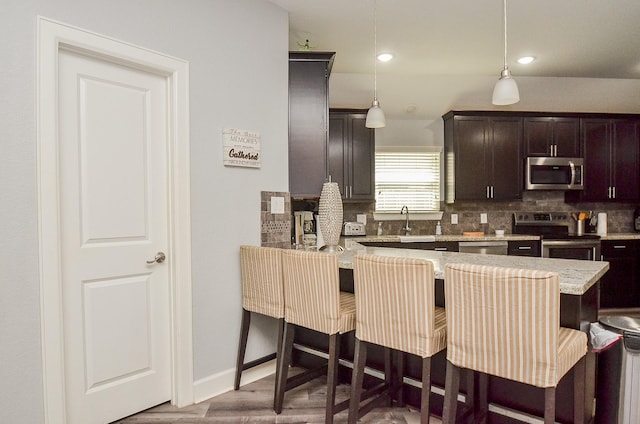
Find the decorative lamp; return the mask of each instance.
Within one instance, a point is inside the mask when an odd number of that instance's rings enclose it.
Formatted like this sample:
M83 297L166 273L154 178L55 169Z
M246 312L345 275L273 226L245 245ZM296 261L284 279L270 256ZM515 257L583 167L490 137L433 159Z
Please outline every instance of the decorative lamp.
M325 246L321 249L331 252L337 252L343 250L338 246L343 223L343 205L338 183L334 182L328 182L323 184L321 195L319 200L318 219Z
M504 67L498 80L494 88L492 99L492 103L495 105L508 105L517 103L520 99L519 92L516 82L512 77L511 73L507 65L507 21L506 0L503 0L504 24Z
M366 117L365 126L368 128L378 128L385 127L386 123L384 114L377 99L377 61L376 57L377 51L377 23L376 2L374 1L374 55L373 53L374 61L374 97L371 108L369 109Z

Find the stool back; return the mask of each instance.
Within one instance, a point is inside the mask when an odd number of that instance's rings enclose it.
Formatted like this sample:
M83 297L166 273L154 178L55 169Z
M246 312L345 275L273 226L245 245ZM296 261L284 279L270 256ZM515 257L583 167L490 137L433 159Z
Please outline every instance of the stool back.
M558 381L558 359L559 307L560 299L559 282L557 273L530 270L502 268L488 266L461 264L445 264L445 294L448 329L447 358L454 365L521 382L540 387L554 387Z
M284 282L286 303L285 310L285 320L289 323L298 325L330 335L340 332L340 291L338 259L336 255L328 253L292 250L284 250L283 255Z
M435 292L434 269L432 262L426 260L406 258L398 258L370 255L355 255L354 260L354 289L356 296L356 335L358 339L414 354L424 358L432 356L446 346L446 328L434 333L435 311ZM444 321L444 310L437 308L439 313Z
M282 249L269 247L247 246L242 245L240 249L240 254L242 289L242 304L244 309L279 319L284 317L284 294L282 264Z

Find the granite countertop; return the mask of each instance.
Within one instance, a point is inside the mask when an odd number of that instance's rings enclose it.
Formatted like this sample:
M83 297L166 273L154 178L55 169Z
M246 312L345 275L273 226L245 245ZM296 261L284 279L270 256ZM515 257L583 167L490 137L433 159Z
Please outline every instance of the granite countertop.
M602 236L601 235L601 240L640 240L640 233L609 233L609 234Z
M432 242L467 241L515 241L540 240L540 236L530 235L508 234L503 236L488 235L477 237L458 235L443 235L435 236L431 235L417 236L409 236L417 239L430 237ZM389 235L375 236L349 236L344 238L358 242L384 242L397 243L401 242L401 235Z
M418 236L419 237L429 237L434 238L430 241L441 241L445 242L450 241L515 241L540 240L539 236L532 235L512 234L507 234L503 236L487 235L479 237L473 237L460 235ZM402 235L386 235L378 236L373 235L369 236L348 236L346 239L358 242L381 242L400 243ZM610 233L601 237L601 240L640 240L640 233Z
M449 263L463 263L539 270L555 272L559 273L560 290L561 294L581 295L587 292L606 272L609 268L609 263L605 261L590 261L499 255L489 255L409 249L378 247L366 247L348 238L345 242L345 250L339 254L339 267L347 269L353 269L353 257L357 254L372 254L386 256L417 258L429 260L434 263L435 279L444 279L444 264Z

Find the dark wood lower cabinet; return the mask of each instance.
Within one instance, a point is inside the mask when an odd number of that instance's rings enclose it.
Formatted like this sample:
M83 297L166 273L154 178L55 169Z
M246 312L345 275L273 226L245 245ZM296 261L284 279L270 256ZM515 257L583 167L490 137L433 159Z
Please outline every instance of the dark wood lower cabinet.
M609 262L610 268L601 280L600 301L601 308L636 308L640 307L640 268L639 263L640 245L640 241L630 240L602 240L601 245L602 259Z
M538 240L529 240L525 241L508 241L508 255L513 256L518 256L541 257L541 242Z
M490 377L488 399L491 404L540 417L544 416L544 390L495 377ZM582 295L573 295L561 294L561 326L588 331L588 324L597 321L599 282ZM573 369L559 383L556 393L556 421L563 423L573 422ZM586 370L585 411L586 423L593 422L591 416L594 405L596 386L596 355L588 352ZM296 331L295 343L320 351L327 352L328 340L324 335L302 328ZM434 356L432 362L432 383L442 394L445 384L446 350ZM407 353L405 374L406 380L421 382L421 358ZM296 365L307 367L315 366L325 359L301 349L294 351L293 360ZM405 403L420 408L420 390L417 384L409 384L405 382L404 393ZM341 347L341 358L353 362L354 342L354 332L342 336ZM383 370L383 349L370 351L367 358L367 366L379 370ZM516 419L494 412L489 412L489 422L493 424L503 424L522 423ZM443 395L432 391L430 401L432 413L442 416ZM341 290L353 291L353 274L351 270L341 269ZM444 306L444 284L442 280L436 280L436 303ZM350 383L351 369L345 366L340 366L340 377L343 383ZM466 393L466 376L461 376L461 392ZM456 422L465 422L464 418L460 417ZM371 385L375 378L369 376ZM464 409L459 405L459 414Z

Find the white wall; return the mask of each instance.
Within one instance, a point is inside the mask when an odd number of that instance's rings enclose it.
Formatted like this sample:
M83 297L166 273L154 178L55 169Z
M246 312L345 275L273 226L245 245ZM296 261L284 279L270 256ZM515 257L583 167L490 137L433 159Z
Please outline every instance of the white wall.
M392 119L387 118L385 127L376 130L376 148L394 147L399 146L415 148L416 147L444 147L444 124L441 118L430 120L414 120Z
M234 368L240 313L238 246L243 243L260 244L260 190L286 191L288 187L287 165L287 94L288 22L286 13L265 0L5 0L0 17L0 138L0 197L0 412L2 423L43 423L39 296L36 173L35 61L36 57L36 16L40 15L190 61L190 128L191 136L194 339L195 380ZM261 170L222 167L221 130L225 126L261 132L263 157ZM273 329L270 323L261 322L261 332L249 347L249 359L274 351L268 338Z

